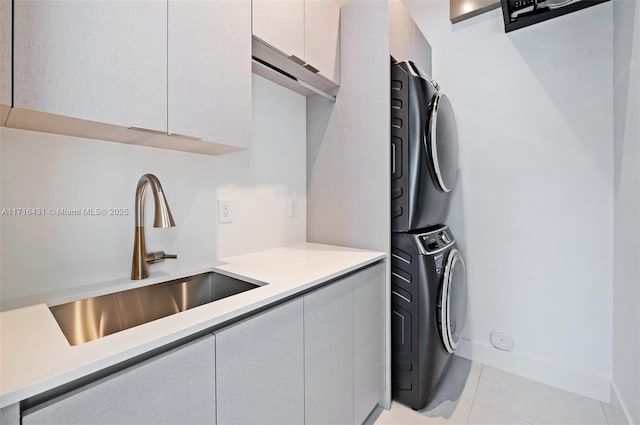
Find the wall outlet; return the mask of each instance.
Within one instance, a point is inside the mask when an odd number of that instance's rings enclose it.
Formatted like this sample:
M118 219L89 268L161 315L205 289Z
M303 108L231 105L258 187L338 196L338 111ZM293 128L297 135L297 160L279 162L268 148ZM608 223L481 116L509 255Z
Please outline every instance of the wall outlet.
M219 199L218 202L218 223L223 224L232 223L232 204L231 200L227 200Z
M298 206L297 199L295 198L290 198L288 201L288 213L289 217L297 217L298 215Z

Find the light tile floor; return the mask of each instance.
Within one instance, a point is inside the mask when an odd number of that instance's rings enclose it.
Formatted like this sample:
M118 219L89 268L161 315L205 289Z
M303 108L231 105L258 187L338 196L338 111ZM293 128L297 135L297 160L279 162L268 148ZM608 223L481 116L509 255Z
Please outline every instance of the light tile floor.
M390 411L379 409L373 413L366 423L372 425L421 424L515 425L609 425L608 419L609 413L608 405L601 402L501 371L494 368L454 356L450 370L433 400L424 410L416 411L400 403L393 401Z

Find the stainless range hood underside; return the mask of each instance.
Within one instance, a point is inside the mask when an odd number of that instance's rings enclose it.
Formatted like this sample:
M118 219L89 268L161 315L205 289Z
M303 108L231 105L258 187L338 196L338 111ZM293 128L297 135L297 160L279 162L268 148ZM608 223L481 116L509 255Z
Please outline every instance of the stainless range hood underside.
M284 53L255 36L252 37L252 72L296 92L305 96L309 96L317 94L335 103L335 96L329 93L339 86L325 77L314 71L312 67L307 68L304 63L297 58L288 56Z

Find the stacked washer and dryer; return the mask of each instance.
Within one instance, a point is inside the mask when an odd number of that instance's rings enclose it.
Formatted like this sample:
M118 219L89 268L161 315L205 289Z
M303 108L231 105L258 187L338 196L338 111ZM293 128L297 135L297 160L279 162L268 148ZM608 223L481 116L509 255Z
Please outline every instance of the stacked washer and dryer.
M426 406L431 400L450 365L453 354L460 341L466 312L466 271L464 261L451 231L446 225L452 194L458 175L458 146L456 122L450 101L435 82L410 61L396 61L391 57L391 142L392 164L391 191L391 253L392 397L417 410Z

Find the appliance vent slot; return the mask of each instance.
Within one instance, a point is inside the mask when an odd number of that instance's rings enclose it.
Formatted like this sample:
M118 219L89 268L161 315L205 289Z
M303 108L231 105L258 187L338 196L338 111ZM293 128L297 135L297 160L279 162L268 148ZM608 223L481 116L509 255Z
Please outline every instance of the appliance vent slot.
M391 214L391 215L393 218L397 217L402 216L403 212L403 211L402 207L400 207L392 209Z
M412 262L412 255L400 249L396 248L395 247L392 251L392 256L393 258L401 261L407 264L411 264Z

